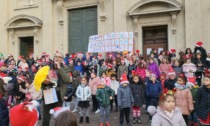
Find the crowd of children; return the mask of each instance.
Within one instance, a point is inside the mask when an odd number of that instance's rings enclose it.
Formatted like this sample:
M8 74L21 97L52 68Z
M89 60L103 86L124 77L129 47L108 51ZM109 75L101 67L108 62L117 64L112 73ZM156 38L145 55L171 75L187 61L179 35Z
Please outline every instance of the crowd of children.
M69 108L55 116L56 119L55 126L66 125L77 126L77 118L70 110L71 104L75 104L74 112L80 109L78 123L89 123L91 122L90 111L92 106L92 112L96 113L100 113L100 126L110 126L110 112L119 112L119 125L123 126L125 116L126 125L129 126L142 123L141 116L141 109L145 107L149 114L149 122L153 126L196 126L200 123L205 126L210 126L210 52L207 53L203 46L203 42L196 42L194 52L189 48L178 52L174 49L159 52L154 48L149 55L141 55L139 50L132 52L126 52L108 53L107 58L103 58L102 54L94 54L87 52L85 55L80 52L64 56L56 57L63 61L60 65L66 68L70 79L66 85L65 89L63 89L61 77L55 69L57 66L47 53L43 52L40 58L35 59L31 54L29 58L20 55L17 62L11 54L5 59L2 53L0 56L0 126L8 126L9 122L14 123L13 119L9 117L9 111L19 105L24 106L32 101L36 101L41 105L44 97L42 89L36 90L34 78L39 70L45 66L49 66L49 75L42 82L48 84L42 87L60 87L64 92L61 96L63 104L54 107ZM35 106L38 112L38 119L41 120L43 116L50 116L40 111L40 106ZM55 83L47 82L49 80L58 81ZM133 119L130 122L130 111ZM44 108L48 107L43 104ZM71 118L69 122L67 118Z

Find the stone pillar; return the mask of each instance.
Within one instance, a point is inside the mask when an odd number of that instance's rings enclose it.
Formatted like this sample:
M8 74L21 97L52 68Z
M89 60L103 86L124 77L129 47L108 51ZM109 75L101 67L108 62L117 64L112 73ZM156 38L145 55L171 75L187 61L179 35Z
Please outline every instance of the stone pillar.
M171 41L168 43L170 43L169 48L170 48L174 47L172 48L176 47L175 42L176 44L176 35L177 25L176 27L177 21L177 12L172 12L171 15L171 27L170 30L172 31L167 33L172 33L171 36Z
M15 30L14 29L10 29L9 32L10 43L9 44L10 48L9 46L10 52L8 52L14 55L16 55L16 50L15 46L17 45L15 42Z
M58 37L59 41L58 44L59 42L59 47L57 49L63 53L67 53L62 51L64 51L63 33L64 33L63 30L64 30L63 25L64 20L63 13L63 0L59 0L57 1L57 5L58 19Z
M134 49L132 50L135 50L140 47L140 43L138 41L138 34L139 30L138 23L139 17L137 16L133 16L134 28Z
M35 27L33 31L34 35L34 56L38 56L38 52L35 50L39 50L38 49L40 45L40 37L39 33L40 31L38 27Z

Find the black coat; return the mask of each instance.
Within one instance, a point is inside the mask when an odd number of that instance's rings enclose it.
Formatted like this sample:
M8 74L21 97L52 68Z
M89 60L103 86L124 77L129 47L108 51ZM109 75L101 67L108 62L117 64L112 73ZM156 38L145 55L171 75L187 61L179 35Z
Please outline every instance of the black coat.
M177 80L176 77L174 80L168 79L166 80L164 84L164 88L167 88L169 90L173 90L175 86L175 84Z
M130 84L130 88L134 99L134 106L138 106L142 107L146 100L145 99L145 87L142 82L142 84L136 84L132 83L134 84Z
M201 53L202 62L203 60L204 62L207 57L207 53L206 50L202 47L195 47L194 52L194 56L196 56L196 54L199 50Z
M210 60L205 60L205 68L206 68L210 69Z
M68 102L72 101L72 97L74 94L74 88L72 84L71 83L67 84L67 89L65 94L63 95L69 98L68 99L64 100Z
M201 86L203 87L199 88L197 92L195 102L196 102L195 106L196 105L195 109L198 116L198 118L203 119L201 120L206 120L208 115L209 112L210 114L210 89L205 86Z
M14 96L16 96L20 97L20 100L24 100L25 98L25 94L19 91L19 85L22 85L20 86L24 89L26 89L25 84L25 82L24 82L20 84L19 84L17 83L14 84Z
M9 114L8 109L6 103L3 99L0 98L0 126L9 126Z

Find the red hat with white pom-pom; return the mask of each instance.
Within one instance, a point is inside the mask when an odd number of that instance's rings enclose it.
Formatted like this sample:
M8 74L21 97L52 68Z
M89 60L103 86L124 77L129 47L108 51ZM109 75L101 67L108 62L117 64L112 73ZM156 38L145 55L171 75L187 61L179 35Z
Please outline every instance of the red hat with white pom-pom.
M196 42L195 46L200 47L204 46L203 45L203 42L199 41L197 42Z
M10 109L10 122L11 126L33 126L37 125L38 120L39 116L39 114L36 108L40 104L36 101L32 101L30 102L25 102L15 106L14 107Z
M110 68L112 68L112 64L108 63L108 65L106 65Z
M65 111L70 111L69 107L55 107L57 108L51 109L49 113L53 115L54 119L55 118L61 113Z
M176 49L173 49L173 48L168 51L171 53L176 53Z
M152 72L150 72L149 75L150 77L154 76L152 77L158 77Z
M171 75L176 75L175 70L174 72L173 68L170 68L168 73L169 77Z
M126 84L124 83L129 84L127 77L127 76L126 72L124 72L121 77L120 80L120 84Z

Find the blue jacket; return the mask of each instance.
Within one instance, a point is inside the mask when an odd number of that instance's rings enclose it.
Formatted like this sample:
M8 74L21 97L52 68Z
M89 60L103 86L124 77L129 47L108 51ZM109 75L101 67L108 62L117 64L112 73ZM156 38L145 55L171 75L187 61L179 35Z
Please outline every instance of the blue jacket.
M83 69L82 65L78 66L77 64L74 68L74 71L80 71L78 72L83 73Z
M9 114L7 106L4 100L0 98L0 126L9 126Z
M160 82L158 81L156 81L153 85L152 81L148 80L147 79L146 86L146 97L149 98L159 99L159 96L162 90L162 87Z
M129 86L123 86L121 84L117 91L117 96L118 106L121 108L119 109L124 108L129 108L133 105L131 104L135 102L134 101L132 94L132 93Z

